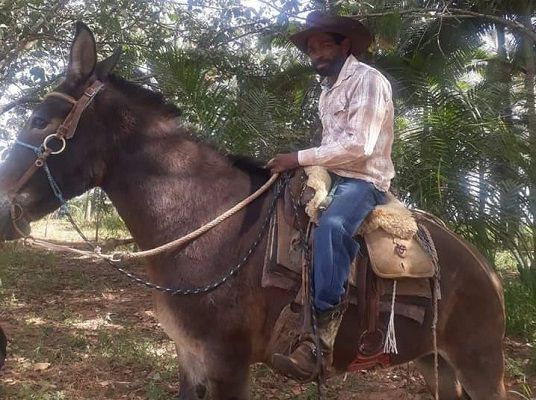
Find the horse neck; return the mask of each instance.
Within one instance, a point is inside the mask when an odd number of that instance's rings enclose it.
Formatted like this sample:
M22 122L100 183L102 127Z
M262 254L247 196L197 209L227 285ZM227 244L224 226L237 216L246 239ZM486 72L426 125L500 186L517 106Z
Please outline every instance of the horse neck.
M102 186L107 193L139 245L143 248L152 247L179 237L195 229L231 207L252 192L256 185L253 178L243 171L234 167L230 161L209 147L174 132L166 135L139 135L133 149L124 148L115 156L107 178Z

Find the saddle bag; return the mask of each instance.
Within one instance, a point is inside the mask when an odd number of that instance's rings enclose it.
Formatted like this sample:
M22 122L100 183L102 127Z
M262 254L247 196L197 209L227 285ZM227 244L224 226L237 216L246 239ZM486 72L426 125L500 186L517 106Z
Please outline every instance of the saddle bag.
M387 279L414 278L430 278L434 276L435 270L432 258L423 248L414 235L411 239L405 239L397 237L381 228L363 234L365 239L372 269L379 277Z

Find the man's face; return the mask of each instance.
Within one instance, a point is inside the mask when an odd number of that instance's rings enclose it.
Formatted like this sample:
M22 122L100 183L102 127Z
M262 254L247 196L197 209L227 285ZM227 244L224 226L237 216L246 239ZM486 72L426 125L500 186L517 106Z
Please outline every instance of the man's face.
M339 73L346 60L350 46L350 41L346 38L339 44L337 44L334 37L329 33L316 33L311 36L308 41L308 54L311 60L313 66L319 75L324 76L333 76Z

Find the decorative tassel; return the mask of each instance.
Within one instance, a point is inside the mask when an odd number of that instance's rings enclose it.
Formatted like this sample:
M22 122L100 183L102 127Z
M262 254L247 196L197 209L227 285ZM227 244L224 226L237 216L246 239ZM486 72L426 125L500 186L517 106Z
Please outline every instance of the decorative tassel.
M390 316L387 333L385 341L384 350L383 348L384 353L388 354L390 353L394 354L398 354L396 338L395 326L394 322L395 312L395 305L397 285L397 280L393 280L393 288L391 306Z

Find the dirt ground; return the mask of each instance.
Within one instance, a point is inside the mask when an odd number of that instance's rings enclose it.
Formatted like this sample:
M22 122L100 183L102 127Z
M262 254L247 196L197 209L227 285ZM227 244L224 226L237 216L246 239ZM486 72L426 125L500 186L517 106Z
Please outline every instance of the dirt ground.
M0 373L0 398L52 400L67 399L177 399L178 383L173 345L161 330L152 313L150 291L133 284L104 265L66 255L50 254L13 245L4 245L0 250L0 322L9 338L8 356L5 367ZM424 382L411 364L400 368L341 376L333 379L325 395L327 399L394 400L420 400L431 399L424 386ZM536 374L531 369L529 360L534 350L526 344L510 339L506 340L509 399L536 399ZM298 385L275 374L262 364L252 367L252 399L315 399L315 385ZM131 269L141 272L141 266L132 265Z

